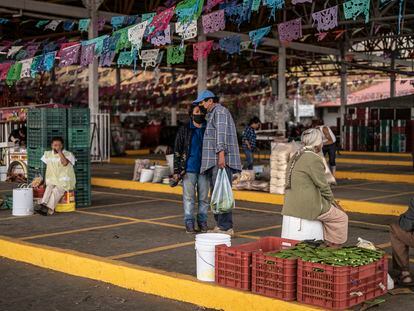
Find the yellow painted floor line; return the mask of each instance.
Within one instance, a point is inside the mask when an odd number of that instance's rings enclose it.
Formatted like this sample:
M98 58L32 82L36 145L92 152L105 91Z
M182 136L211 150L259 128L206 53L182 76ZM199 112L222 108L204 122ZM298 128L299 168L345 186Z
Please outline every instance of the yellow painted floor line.
M0 218L0 221L7 220L23 219L25 219L31 217L37 217L40 215L36 214L32 214L34 215L22 216L12 216L8 217Z
M191 242L177 243L175 244L158 247L153 248L144 250L126 253L107 257L109 259L121 259L146 254L163 251L187 246L195 244L195 241L189 241Z
M414 174L391 174L375 173L363 172L341 171L337 171L335 175L336 179L357 179L364 180L379 181L392 182L405 183L414 184Z
M387 166L405 166L412 167L414 162L410 161L402 161L384 160L380 160L360 159L340 158L337 158L336 161L337 163L356 164L376 165Z
M95 230L103 229L120 227L123 226L135 224L139 223L139 221L131 221L127 222L114 224L90 227L79 229L67 230L58 232L43 234L28 236L21 238L21 240L29 240L48 237L57 236L61 235L77 233L90 231Z
M361 201L369 201L381 199L388 198L396 197L410 194L414 194L413 190L408 192L403 192L390 194L386 195L378 196L371 197L360 200Z
M396 153L378 152L367 152L349 151L342 151L339 153L346 155L359 155L378 156L388 156L401 157L412 158L412 155L409 153Z
M335 189L340 188L349 188L363 186L375 184L377 184L380 182L373 182L369 181L371 182L367 182L352 184L348 184L335 186Z
M249 230L242 231L238 232L235 233L237 234L242 234L247 235L245 234L260 232L275 229L281 228L283 226L279 225L273 225L275 226L271 226L260 228Z
M181 195L182 193L182 188L178 187L172 188L167 185L150 183L142 183L131 181L102 178L92 178L92 184L96 186L100 186L119 189L145 191L161 193L165 193ZM358 201L342 199L338 199L341 203L344 209L349 212L384 215L391 215L398 216L407 210L407 206L391 204L386 204L374 202ZM284 201L283 195L272 194L268 193L249 191L234 191L234 196L236 200L246 201L250 202L282 205Z
M127 150L124 152L128 155L149 155L150 153L150 149L139 149L137 150Z
M372 191L385 193L392 194L396 193L400 193L402 191L392 190L387 190L372 188L360 187L356 186L354 187L347 187L347 189L352 189L368 191ZM335 187L334 189L336 189Z
M229 311L249 311L253 310L262 311L292 311L321 310L314 307L273 299L248 292L234 290L208 283L199 282L193 277L139 266L73 251L57 248L32 244L15 239L0 237L0 243L1 255L6 258L65 273L76 276L104 282L132 290L193 304L207 308Z

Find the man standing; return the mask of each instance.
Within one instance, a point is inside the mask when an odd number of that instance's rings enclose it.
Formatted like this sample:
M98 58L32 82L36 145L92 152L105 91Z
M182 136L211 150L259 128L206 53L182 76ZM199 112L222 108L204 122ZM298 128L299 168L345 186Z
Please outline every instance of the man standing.
M233 118L228 110L218 103L218 99L215 94L208 90L203 90L193 104L198 104L202 113L207 113L207 124L204 136L202 155L201 174L206 174L210 180L211 189L213 190L216 180L217 174L219 169L225 169L231 184L233 173L241 171L241 164L236 129ZM232 216L232 212L214 215L217 225L212 232L219 233L226 233L232 235L234 234Z
M325 157L327 153L328 154L329 160L329 167L331 172L333 176L335 176L336 170L336 137L332 131L328 126L324 125L320 125L318 128L321 130L323 137L323 154Z
M253 160L254 162L253 156L256 146L256 132L255 132L260 126L260 120L258 117L254 117L249 121L249 125L244 129L242 136L242 147L246 157L246 167L249 171L253 169Z

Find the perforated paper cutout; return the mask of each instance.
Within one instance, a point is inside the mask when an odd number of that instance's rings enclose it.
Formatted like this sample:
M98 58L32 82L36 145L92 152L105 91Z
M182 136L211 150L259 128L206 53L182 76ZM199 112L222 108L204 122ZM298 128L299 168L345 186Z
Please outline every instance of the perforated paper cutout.
M279 40L282 42L289 42L295 40L296 40L302 37L302 29L301 18L299 18L290 21L278 24Z
M112 36L108 37L103 40L103 45L102 52L103 54L107 53L111 51L115 51L117 46L120 35L119 33L114 33Z
M213 8L217 5L225 1L226 0L207 0L207 3L204 8L205 12L210 12L212 9Z
M151 20L152 22L153 17L157 14L155 13L151 12L153 13L146 13L142 14L141 20L142 22L147 21L149 21L149 24Z
M98 31L102 31L104 28L106 22L106 18L104 17L99 17L96 22L96 27Z
M175 8L174 6L172 7L167 9L154 16L151 21L149 25L149 29L150 33L148 35L148 39L150 39L155 36L160 32L165 30L168 26L172 17L173 17Z
M313 22L314 26L316 22L316 27L319 32L327 31L334 28L338 26L338 6L336 6L320 11L316 12L312 14Z
M328 34L327 32L321 32L314 35L318 37L317 38L318 41L322 41Z
M197 21L192 21L189 23L184 23L177 22L175 25L175 29L176 33L180 36L182 40L188 40L196 37L197 35Z
M313 0L292 0L292 3L293 5L305 3L307 2L308 3L312 3Z
M91 44L87 45L82 45L81 53L80 64L81 66L85 67L92 63L94 59L95 55L95 44Z
M148 21L146 21L138 24L128 29L128 38L131 43L131 44L135 49L140 50L142 46L142 43L146 27L147 27Z
M240 43L240 51L244 51L248 49L249 49L250 45L253 42L249 41L244 41Z
M10 67L10 68L7 74L6 80L6 84L9 85L13 85L16 81L20 79L21 70L22 68L22 64L19 62L15 63Z
M71 65L77 62L79 57L81 47L82 46L79 44L65 48L60 51L60 58L59 67L63 67Z
M124 49L127 49L131 47L131 43L128 38L128 31L130 27L125 27L127 28L123 28L113 33L115 34L119 34L119 38L116 46L116 50L114 50L118 53L120 50Z
M343 7L345 19L351 19L356 20L359 15L364 15L365 17L365 23L368 23L369 19L370 0L351 0L344 3L343 2Z
M134 51L124 51L120 53L119 54L118 58L117 63L119 66L124 65L130 66L135 60L137 55L136 50L132 50Z
M9 70L12 65L12 63L0 63L0 80L5 80L7 76L7 74Z
M259 10L261 2L261 0L253 0L252 4L251 9L253 12L257 12Z
M37 22L35 26L37 28L41 28L50 22L50 20L41 20Z
M11 46L7 53L7 58L11 58L12 57L20 51L23 47L24 46Z
M168 25L166 29L158 35L154 37L152 37L150 43L156 46L161 46L169 44L171 44L171 38L170 25Z
M90 19L80 19L79 21L78 30L82 32L84 32L88 31L90 23Z
M56 51L55 51L45 54L45 56L43 58L42 69L45 71L51 71L54 66L55 59L56 55Z
M221 39L220 38L219 45L220 49L231 55L236 54L240 54L240 50L241 38L239 35L233 35L235 36L225 37Z
M103 67L109 67L111 66L113 61L116 54L115 51L109 51L107 52L102 54L102 56L100 58L100 66Z
M205 34L210 33L216 32L225 29L225 17L224 10L218 10L206 15L202 15L202 21L203 29Z
M125 16L115 16L111 18L111 24L114 30L116 30L122 26L124 24Z
M175 64L183 63L185 58L185 54L187 46L185 45L183 46L169 46L167 49L167 63L168 65Z
M34 78L36 77L36 74L42 70L43 56L44 55L34 56L31 66L31 77Z
M267 26L269 27L265 27L255 30L249 32L249 37L255 49L259 46L260 42L264 36L265 37L271 30L271 26Z
M211 41L207 41L199 42L193 44L193 58L196 62L199 59L206 59L210 53L212 49L213 43L212 39Z
M271 13L269 19L273 18L275 21L276 17L275 16L276 10L282 10L285 4L285 0L264 0L264 5L271 9Z
M44 30L49 29L53 31L57 30L56 29L62 21L63 20L52 20L50 23L45 26Z
M177 16L177 20L182 23L185 23L193 20L197 20L201 14L203 6L204 0L184 0L180 2L179 2L176 7L175 12Z
M28 58L30 59L22 60L21 62L22 66L20 78L30 78L31 76L31 65L33 61L33 58Z
M142 66L144 67L145 71L147 67L156 67L157 63L157 59L159 54L159 49L151 49L147 50L142 50L141 53L140 57L142 62Z
M64 31L72 31L74 27L75 23L73 20L67 20L63 22L63 27Z
M102 54L104 41L108 36L109 35L103 35L89 40L83 41L81 43L82 45L86 45L95 44L95 55L99 56Z

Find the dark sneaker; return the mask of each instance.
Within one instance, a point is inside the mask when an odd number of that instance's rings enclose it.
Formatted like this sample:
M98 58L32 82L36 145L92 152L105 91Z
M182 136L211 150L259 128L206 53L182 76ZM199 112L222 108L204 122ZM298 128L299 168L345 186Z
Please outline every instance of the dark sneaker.
M199 231L201 233L206 233L208 232L208 228L207 223L203 222L204 223L198 223Z
M194 226L194 224L189 222L190 223L186 223L185 227L186 229L186 233L193 234L197 233L196 232Z
M38 212L36 213L38 213L43 216L48 216L49 208L47 206L41 205L40 209L36 211Z

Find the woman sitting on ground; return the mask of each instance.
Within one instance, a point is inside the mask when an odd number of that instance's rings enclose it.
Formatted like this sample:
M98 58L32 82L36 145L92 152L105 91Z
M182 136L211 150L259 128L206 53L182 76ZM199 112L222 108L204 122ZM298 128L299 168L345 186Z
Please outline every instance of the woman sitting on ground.
M345 243L347 239L348 227L348 218L346 214L334 200L333 194L325 176L325 167L322 159L319 154L323 146L323 139L321 131L317 129L309 129L304 131L301 138L303 146L291 159L288 164L286 182L285 200L282 212L283 215L295 217L310 220L319 220L323 223L324 240L331 245L339 245Z

